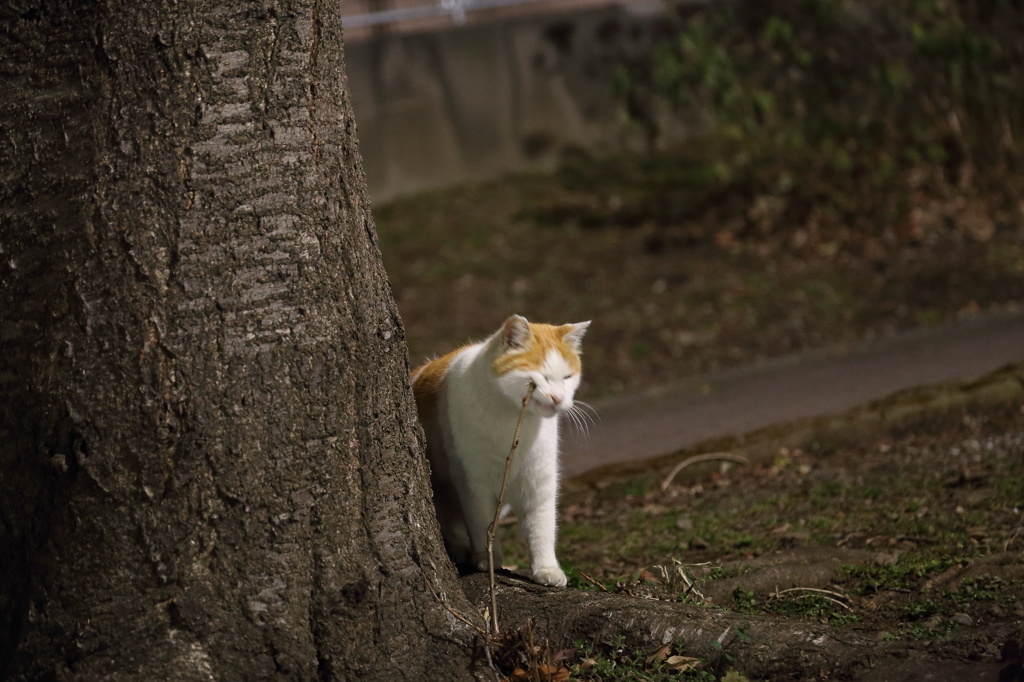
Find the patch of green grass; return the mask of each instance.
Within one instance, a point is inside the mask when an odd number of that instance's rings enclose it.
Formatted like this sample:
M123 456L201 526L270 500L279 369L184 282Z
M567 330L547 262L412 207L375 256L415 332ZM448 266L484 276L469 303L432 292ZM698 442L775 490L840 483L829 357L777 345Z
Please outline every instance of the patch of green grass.
M883 639L888 642L896 642L910 640L933 640L942 638L948 635L956 625L947 618L934 627L929 627L922 623L915 622L899 628L886 634Z
M855 622L859 619L856 614L842 607L834 601L813 593L803 593L770 600L764 604L764 611L781 615L799 616L819 620L826 620L834 624L845 624Z
M736 588L732 594L734 602L735 610L741 613L753 613L759 610L759 602L754 592L749 590L745 590L741 588Z
M807 448L809 452L815 455L819 455L825 457L837 453L843 448L845 444L826 436L822 436L809 444Z
M916 621L926 619L941 612L941 605L933 599L926 598L911 602L901 607L901 616L906 619L912 621Z
M609 539L612 530L593 523L581 522L582 523L564 524L559 533L562 541L567 544L593 544L602 543Z
M978 576L962 580L957 590L944 592L944 596L952 601L956 606L960 607L981 602L994 602L1006 604L1013 604L1016 600L1016 595L1024 593L1024 581L1016 580L1007 580L997 576Z
M674 669L668 669L658 660L647 664L648 654L627 647L625 637L619 635L609 643L594 646L583 642L577 642L577 662L570 669L572 679L583 680L606 680L622 682L648 680L706 680L713 682L716 677L679 677Z
M606 489L602 495L602 499L622 499L628 497L640 497L648 490L648 486L644 480L640 478L631 478L631 479L613 484Z
M1024 495L1024 475L1007 475L993 481L993 486L997 494L997 500L1004 500L1009 503L1015 503L1020 504Z
M820 531L831 532L837 525L837 520L824 516L817 516L809 519L807 524L810 529L814 531Z
M767 538L762 534L756 536L741 524L736 512L728 514L717 514L712 513L699 515L694 518L694 530L692 536L701 538L718 551L729 549L741 549L752 550L763 549L770 543L775 541Z
M758 597L753 591L737 588L733 593L734 606L736 611L743 613L765 613L786 616L806 618L829 622L836 625L858 622L858 615L845 608L839 601L814 592L795 592L771 596L763 599Z
M679 533L656 532L642 527L629 529L624 539L620 541L620 556L642 559L641 563L649 564L661 557L671 556L686 548L686 539Z
M883 486L879 485L867 485L855 488L850 493L861 499L868 500L877 500L882 498L887 493Z
M922 498L915 498L906 501L903 511L907 513L913 513L918 511L925 506L925 500Z
M845 611L834 611L829 614L828 621L834 625L844 625L857 622L860 620L856 613Z
M572 679L585 681L598 680L603 682L716 682L720 679L705 662L686 670L683 665L672 665L666 660L672 655L685 655L685 644L676 642L664 656L651 657L651 653L628 648L622 635L618 635L612 642L603 644L591 644L576 642L576 661L570 668Z
M849 585L859 595L869 595L884 591L906 591L917 587L918 583L929 577L940 573L961 560L960 558L946 555L932 555L908 554L902 556L895 562L889 566L869 565L842 566L842 570Z

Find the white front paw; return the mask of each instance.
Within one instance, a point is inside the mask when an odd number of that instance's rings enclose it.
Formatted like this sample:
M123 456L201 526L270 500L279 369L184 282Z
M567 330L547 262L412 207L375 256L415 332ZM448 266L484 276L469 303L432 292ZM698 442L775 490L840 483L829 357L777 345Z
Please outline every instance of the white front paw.
M567 579L565 574L558 565L542 567L533 570L532 578L534 582L543 585L557 587L564 587L567 583Z

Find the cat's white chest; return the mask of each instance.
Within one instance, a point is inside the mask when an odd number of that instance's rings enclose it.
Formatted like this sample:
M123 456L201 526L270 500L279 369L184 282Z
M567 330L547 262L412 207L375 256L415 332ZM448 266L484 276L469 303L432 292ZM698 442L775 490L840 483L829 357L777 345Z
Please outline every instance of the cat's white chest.
M471 370L470 366L479 349L469 348L453 364L445 396L448 407L448 417L457 456L469 466L502 472L512 444L521 409L493 386L493 379ZM526 414L520 427L519 440L512 471L520 471L530 461L538 441L549 440L557 447L557 419Z

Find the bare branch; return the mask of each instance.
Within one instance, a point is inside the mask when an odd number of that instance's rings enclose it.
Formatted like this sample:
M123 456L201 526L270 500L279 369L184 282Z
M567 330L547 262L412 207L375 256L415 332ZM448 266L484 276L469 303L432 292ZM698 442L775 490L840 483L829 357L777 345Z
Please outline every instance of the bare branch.
M506 462L501 486L493 520L487 530L487 544L491 607L490 612L490 621L492 634L497 636L499 632L497 613L497 604L493 548L495 531L498 524L506 490L512 460L519 443L519 434L528 402L536 388L535 384L530 382L527 392L522 401L522 406L513 436L513 441Z
M662 490L666 490L680 471L689 466L703 462L714 461L725 461L740 464L746 464L750 462L745 456L723 452L716 452L692 456L677 464L666 477L660 486Z
M581 571L577 570L577 573L583 578L600 589L603 592L608 593L609 591L604 585L599 582L589 575Z
M772 598L780 598L783 594L795 592L822 594L822 598L837 604L850 611L852 611L851 607L843 601L848 598L841 593L825 589L805 587L795 587L782 590L777 590L769 596Z

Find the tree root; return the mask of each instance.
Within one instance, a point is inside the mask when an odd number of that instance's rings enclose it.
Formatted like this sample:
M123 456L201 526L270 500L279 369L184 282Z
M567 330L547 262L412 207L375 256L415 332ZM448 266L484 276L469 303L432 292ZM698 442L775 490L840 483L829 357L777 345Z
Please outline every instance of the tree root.
M834 628L824 624L803 622L757 614L742 614L674 602L641 599L625 595L549 589L522 578L498 576L498 602L508 628L528 622L537 641L546 640L554 650L581 640L597 646L618 642L632 650L647 652L673 641L684 655L699 658L719 674L732 667L752 679L789 679L796 675L811 675L814 679L881 680L894 671L920 662L919 673L943 667L943 651L926 643L884 641L880 633ZM471 602L482 606L489 601L488 575L476 574L461 578L462 587ZM1002 636L998 633L978 631L975 639ZM991 660L977 664L998 671L999 663Z

